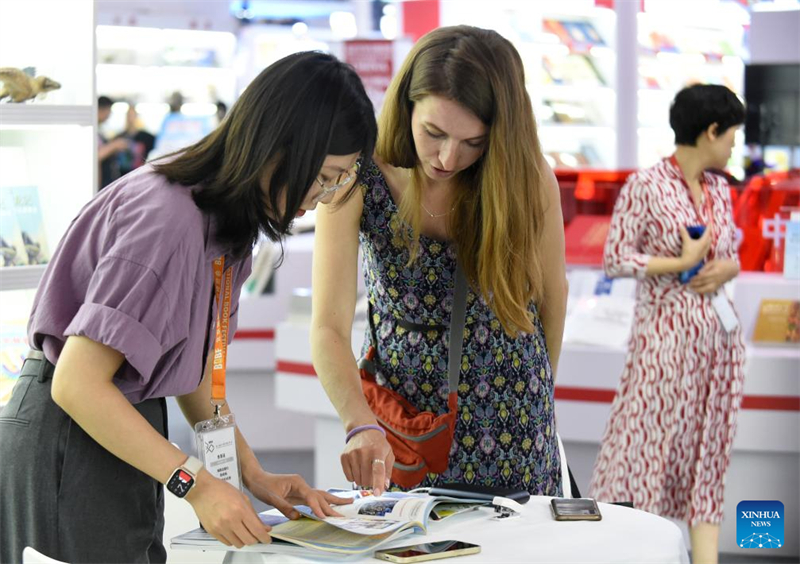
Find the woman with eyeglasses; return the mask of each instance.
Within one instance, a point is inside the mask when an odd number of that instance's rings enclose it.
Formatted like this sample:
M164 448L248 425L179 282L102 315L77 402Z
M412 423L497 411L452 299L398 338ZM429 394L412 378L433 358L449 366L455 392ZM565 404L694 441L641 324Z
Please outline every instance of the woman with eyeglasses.
M261 523L247 497L231 484L209 473L168 441L165 397L175 396L190 425L212 418L210 362L214 355L217 313L214 264L221 256L233 282L228 337L235 335L240 288L250 272L252 246L261 232L274 241L282 240L293 220L354 181L356 159L370 160L376 137L374 110L354 69L325 54L307 52L288 56L265 69L246 89L222 124L203 140L153 164L145 165L108 186L81 211L63 238L39 285L28 328L32 349L11 399L0 414L0 562L20 562L23 547L30 546L58 560L73 562L165 562L163 483L175 494L185 494L205 529L225 544L237 547L270 540L269 528ZM240 431L235 431L243 483L255 497L296 518L292 504L308 504L319 517L337 514L331 505L340 499L310 487L298 476L264 472ZM196 474L190 482L184 469Z
M396 457L364 395L350 341L355 301L359 242L363 252L363 268L371 311L363 352L373 345L379 384L399 394L417 409L439 415L449 412L448 359L453 346L448 331L454 304L456 269L459 265L469 285L459 373L457 419L445 472L427 472L418 485L427 487L452 481L511 488L542 495L559 496L561 475L553 406L554 377L561 346L567 294L565 270L563 225L557 181L542 155L520 56L510 42L493 31L460 25L433 30L416 43L388 89L381 115L375 163L362 167L363 189L336 198L317 218L313 269L312 354L316 371L349 436L341 461L346 478L379 491L388 488Z

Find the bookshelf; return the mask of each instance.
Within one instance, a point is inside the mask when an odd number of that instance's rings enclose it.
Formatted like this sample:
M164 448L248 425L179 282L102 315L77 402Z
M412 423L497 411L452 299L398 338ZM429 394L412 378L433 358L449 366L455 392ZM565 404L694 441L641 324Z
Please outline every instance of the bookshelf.
M531 2L497 0L490 11L478 3L441 2L441 26L464 24L493 29L512 42L523 60L527 88L539 127L539 135L545 156L552 167L562 169L617 169L617 102L616 83L617 71L616 26L617 16L613 10L596 6L594 2L583 0L554 0Z

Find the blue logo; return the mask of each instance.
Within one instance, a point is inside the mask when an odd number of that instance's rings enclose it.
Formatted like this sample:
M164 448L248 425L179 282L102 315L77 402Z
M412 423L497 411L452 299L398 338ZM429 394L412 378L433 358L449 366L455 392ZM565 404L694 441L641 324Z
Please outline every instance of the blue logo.
M737 506L737 544L742 548L781 548L784 544L784 506L782 502L773 500L767 501L741 501Z

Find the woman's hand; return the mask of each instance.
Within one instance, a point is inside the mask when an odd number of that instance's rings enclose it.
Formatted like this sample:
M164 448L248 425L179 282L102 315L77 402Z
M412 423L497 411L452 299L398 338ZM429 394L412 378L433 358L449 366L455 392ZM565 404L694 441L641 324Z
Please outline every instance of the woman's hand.
M706 294L716 292L719 288L738 274L739 268L735 261L726 259L724 260L712 260L705 264L701 269L690 281L688 285L691 290L701 294Z
M185 498L192 506L205 530L226 545L238 548L260 542L266 544L272 542L269 533L271 528L261 522L247 496L228 483L213 476L204 469L198 473L196 486L189 491Z
M290 519L296 519L300 517L300 513L294 509L293 505L307 505L317 517L322 518L333 516L342 517L331 506L332 504L339 505L352 503L352 499L344 499L324 491L313 489L305 482L301 476L294 474L272 474L261 470L255 477L250 479L247 487L254 496L264 502L273 506Z
M707 228L699 239L692 239L685 226L681 226L680 229L682 240L682 249L680 258L683 265L682 270L686 270L691 268L705 258L709 250L711 242L711 230Z
M394 462L394 457L391 447L383 434L379 431L371 429L360 432L353 436L347 444L341 456L342 467L347 479L363 487L372 487L375 495L380 495L389 487L391 472Z

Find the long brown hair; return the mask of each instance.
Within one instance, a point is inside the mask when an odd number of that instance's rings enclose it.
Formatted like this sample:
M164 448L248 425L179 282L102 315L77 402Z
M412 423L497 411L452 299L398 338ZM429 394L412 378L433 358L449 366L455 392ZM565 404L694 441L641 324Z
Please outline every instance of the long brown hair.
M266 68L250 84L217 129L197 143L169 156L174 158L158 162L153 168L173 182L196 187L192 195L197 206L216 217L218 239L232 245L237 254L245 254L251 250L261 230L270 240L278 241L286 234L327 155L345 155L360 152L364 162L369 163L377 135L374 110L360 79L352 67L329 55L318 52L302 52L285 57ZM269 166L273 167L266 193L261 189L261 180ZM267 210L279 210L281 197L285 197L285 211L281 214L269 214Z
M488 145L480 159L456 177L455 209L449 219L449 228L457 248L458 260L468 279L475 283L507 333L533 332L534 328L529 311L531 301L538 302L543 294L542 240L544 220L544 165L531 103L525 87L523 64L518 53L511 43L495 32L469 26L455 26L436 29L422 37L414 46L388 89L379 121L379 132L376 153L384 161L393 166L412 169L410 186L403 195L400 210L401 228L401 235L408 245L412 262L418 254L421 219L421 175L411 127L411 119L414 103L429 95L436 95L458 102L478 117L489 128Z

